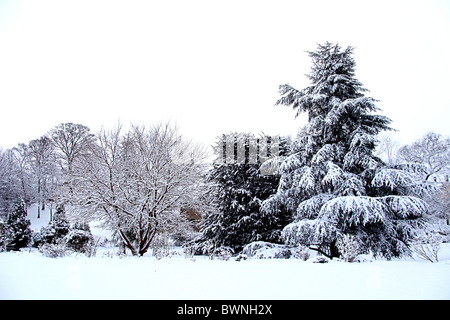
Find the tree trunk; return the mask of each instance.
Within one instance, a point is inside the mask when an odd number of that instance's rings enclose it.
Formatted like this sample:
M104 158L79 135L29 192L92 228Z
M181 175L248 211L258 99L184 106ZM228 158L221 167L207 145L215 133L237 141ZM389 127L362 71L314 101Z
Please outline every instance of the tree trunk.
M337 259L340 255L340 254L336 245L336 241L334 241L330 243L330 256L331 258L336 257Z
M38 219L40 218L41 204L41 187L40 180L38 180L38 213L37 217Z
M151 230L147 230L147 231L144 238L140 241L140 245L139 252L140 256L142 256L147 252L150 245L151 244L156 233L156 230L150 231Z
M124 233L121 229L119 229L119 233L122 239L125 246L125 247L129 248L132 253L133 256L136 256L138 253L136 249L131 242Z

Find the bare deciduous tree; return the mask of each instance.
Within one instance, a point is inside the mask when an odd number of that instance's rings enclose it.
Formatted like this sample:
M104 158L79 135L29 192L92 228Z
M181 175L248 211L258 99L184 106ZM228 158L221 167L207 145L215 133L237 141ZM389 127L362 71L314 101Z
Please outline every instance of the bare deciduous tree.
M60 153L60 157L63 161L63 168L70 172L71 172L74 161L84 152L89 145L95 141L95 136L90 133L90 129L84 125L71 123L61 123L49 132L51 138L56 148Z
M424 180L434 182L438 187L437 191L428 196L427 199L432 216L432 220L437 219L443 220L448 227L439 226L444 229L440 231L441 232L449 234L450 230L448 226L450 223L450 198L449 194L450 186L448 179L450 171L450 138L431 132L423 136L422 138L411 144L403 147L399 150L399 155L402 160L408 163L418 164L423 168Z
M102 219L107 227L118 232L125 246L130 249L133 255L143 255L148 249L156 234L173 230L180 216L180 208L195 205L198 198L203 170L202 161L205 153L199 148L184 141L173 127L167 124L154 126L149 128L133 126L126 134L122 134L120 126L114 130L108 132L103 129L97 136L98 144L90 149L90 154L84 156L84 160L77 163L74 167L74 197L71 201L74 205L74 213L84 219Z
M53 173L53 168L50 167L54 164L53 154L54 150L52 142L50 138L46 136L42 136L41 138L30 141L29 146L30 158L32 166L33 173L36 180L36 186L38 209L38 213L37 218L40 218L40 214L41 208L45 210L45 203L47 192L47 185L48 179Z
M376 150L375 155L381 158L389 165L395 165L397 161L399 145L398 141L394 139L391 133L384 132L379 135L379 142Z
M18 145L11 150L11 155L14 160L16 164L15 169L15 174L18 178L20 187L20 193L26 207L29 205L32 199L32 177L30 171L30 154L29 150L28 145L23 143L19 143Z
M410 145L400 148L399 153L402 160L423 165L426 168L427 172L425 179L426 181L433 177L436 181L438 179L438 175L442 175L441 180L448 179L448 175L450 168L450 139L440 136L442 135L432 132L426 134L423 138L418 140Z

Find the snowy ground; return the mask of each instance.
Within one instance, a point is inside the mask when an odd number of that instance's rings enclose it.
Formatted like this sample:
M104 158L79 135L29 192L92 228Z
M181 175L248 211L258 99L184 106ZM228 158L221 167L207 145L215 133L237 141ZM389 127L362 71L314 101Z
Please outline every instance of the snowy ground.
M335 261L325 264L320 264L291 259L233 261L210 260L206 257L196 257L192 260L184 258L182 254L159 260L149 254L141 258L111 256L107 253L115 250L111 248L99 248L97 256L92 258L76 255L56 259L44 257L36 250L27 250L20 252L0 252L0 299L222 299L387 299L450 299L450 244L444 244L440 253L440 262L436 263L413 259L356 263L348 263ZM45 213L39 222L44 226ZM37 223L32 218L32 226L36 229Z

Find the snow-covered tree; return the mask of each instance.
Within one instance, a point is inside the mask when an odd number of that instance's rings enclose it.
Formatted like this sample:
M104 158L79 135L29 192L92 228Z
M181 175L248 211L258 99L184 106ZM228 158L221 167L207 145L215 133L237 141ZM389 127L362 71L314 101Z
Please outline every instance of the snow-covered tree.
M37 139L30 141L28 146L31 166L35 187L35 199L38 204L38 213L37 218L40 218L41 206L43 211L45 208L45 204L48 199L49 193L49 186L51 191L54 191L52 181L53 183L56 174L54 152L54 146L51 139L45 135Z
M4 234L1 236L6 247L6 249L13 250L18 250L28 245L31 239L32 232L30 228L31 223L26 218L26 212L22 201L16 201L12 207L5 222L4 221L3 227L0 228Z
M449 180L450 168L450 138L446 138L439 134L432 132L426 134L420 139L409 145L403 146L399 151L399 161L404 166L415 167L419 174L422 180L432 183L435 187L436 191L429 194L425 199L429 206L431 214L429 221L431 223L429 232L445 234L450 238L450 198L449 194L450 186Z
M425 180L433 180L441 182L448 181L448 177L450 173L450 138L446 138L439 134L433 132L429 132L420 139L409 145L403 146L399 151L399 156L402 161L408 163L421 164L424 168Z
M90 153L83 156L83 161L78 161L74 166L73 195L70 200L72 212L85 221L96 219L103 220L105 226L117 232L126 247L135 255L143 255L148 249L155 235L176 229L178 221L183 218L180 214L181 208L191 208L202 204L198 203L201 181L204 168L202 162L204 155L202 149L184 140L170 124L153 126L149 128L134 126L126 133L122 134L120 127L109 132L103 130L97 135L98 144L90 148Z
M75 161L81 157L88 149L91 144L95 142L95 136L91 133L89 128L81 124L67 123L62 123L50 130L49 135L52 140L55 147L59 154L58 154L62 167L65 171L72 172L72 168Z
M277 157L283 154L286 144L285 139L277 139L278 146L274 146L269 143L272 139L266 136L258 138L250 134L242 133L231 133L219 138L216 147L217 159L209 173L209 181L211 185L211 191L217 205L217 210L211 212L202 220L201 237L200 242L213 242L216 247L230 247L236 252L240 251L245 245L253 241L267 241L280 242L280 231L286 223L285 218L282 214L276 215L263 215L260 211L261 202L275 192L279 181L279 175L260 173L261 162L268 160L267 153L258 149L266 148L279 150ZM225 148L228 142L228 153Z
M66 199L66 195L73 192L72 181L71 181L74 165L76 161L80 161L85 153L87 153L91 145L95 144L95 135L91 133L89 128L81 124L67 123L62 123L48 131L49 135L52 140L55 150L55 154L56 162L58 162L62 177L58 187L58 200L63 203Z
M33 246L38 247L44 244L50 244L55 245L64 242L64 237L69 233L70 229L70 224L67 219L64 207L58 204L53 219L49 221L48 225L41 228L39 232L33 235L34 240Z
M360 250L384 255L389 258L409 252L408 244L426 211L426 205L419 197L428 186L416 183L413 172L396 167L388 167L373 154L377 144L377 135L384 130L390 130L388 118L377 114L376 100L365 95L367 91L355 77L355 62L353 58L353 48L349 47L343 50L339 45L326 42L309 54L314 64L309 75L311 85L300 91L287 84L279 86L281 97L276 104L290 106L297 110L297 114L308 112L309 122L299 133L291 149L291 153L282 163L280 169L281 177L277 192L262 204L262 210L267 214L276 214L285 209L292 214L292 222L283 229L283 237L287 243L306 245L330 257L336 257L341 254L336 245L337 240L345 235L353 235L362 246Z
M19 187L19 183L18 178L15 174L16 170L16 165L12 155L12 152L9 150L4 151L0 149L0 218L7 216L9 209L16 200L20 198L21 193Z
M399 147L399 141L393 137L392 133L388 132L383 132L377 136L379 141L376 150L374 154L378 157L382 159L386 164L391 165L396 165L399 161L398 153Z
M33 188L33 179L31 167L31 162L30 151L28 145L23 143L19 143L18 145L11 150L11 156L15 165L12 171L18 182L19 198L23 200L26 207L32 202L34 193Z

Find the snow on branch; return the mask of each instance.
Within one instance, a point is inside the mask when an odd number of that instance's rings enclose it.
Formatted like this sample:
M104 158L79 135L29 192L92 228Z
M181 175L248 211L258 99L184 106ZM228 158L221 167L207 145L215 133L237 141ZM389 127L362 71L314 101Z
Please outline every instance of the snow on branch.
M324 204L319 213L319 217L323 220L337 223L340 220L349 226L353 225L355 226L361 224L365 225L368 223L384 222L385 218L385 208L382 202L375 198L364 196L345 196L343 197L338 197L331 200Z
M344 171L337 165L330 161L328 161L327 164L328 170L326 174L322 180L322 183L331 185L335 187L341 184L343 180L344 176Z
M416 197L410 196L385 196L378 199L385 204L396 217L404 219L409 218L419 217L423 216L423 213L427 212L427 207L426 203L422 200Z
M296 214L296 219L306 218L313 219L311 218L316 218L322 206L328 201L334 198L335 196L331 194L321 194L314 196L309 199L304 201L298 206Z
M294 223L289 224L285 227L282 232L282 237L285 243L289 245L296 245L300 243L314 243L314 229L315 229L314 225L316 220L305 219Z
M298 187L305 190L310 190L310 191L314 190L315 186L315 180L312 167L306 166L301 169L301 173L300 178L298 182Z
M327 161L333 160L333 158L336 152L335 151L335 145L331 144L326 144L313 156L312 160L312 164L318 165Z
M393 190L399 186L406 186L414 184L414 177L409 173L402 170L392 169L388 168L384 168L378 171L372 181L372 186L377 187L387 187Z

